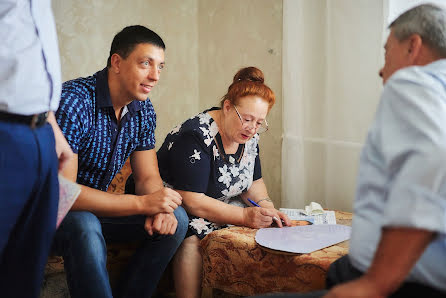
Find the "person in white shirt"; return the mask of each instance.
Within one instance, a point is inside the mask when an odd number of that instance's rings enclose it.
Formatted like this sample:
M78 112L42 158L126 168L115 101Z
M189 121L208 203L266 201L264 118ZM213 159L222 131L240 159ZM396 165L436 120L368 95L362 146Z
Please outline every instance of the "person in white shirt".
M60 67L56 32L52 13L50 0L1 0L0 5L0 81L0 262L0 292L2 297L38 297L44 269L55 230L59 195L58 172L73 154L57 124L53 112L58 108L61 90Z
M349 254L341 258L331 265L327 278L327 285L330 291L305 294L296 297L430 297L446 297L446 103L446 11L433 5L425 4L411 9L399 16L389 27L391 31L385 46L385 64L380 73L384 84L384 88L374 121L371 126L361 156L360 161Z

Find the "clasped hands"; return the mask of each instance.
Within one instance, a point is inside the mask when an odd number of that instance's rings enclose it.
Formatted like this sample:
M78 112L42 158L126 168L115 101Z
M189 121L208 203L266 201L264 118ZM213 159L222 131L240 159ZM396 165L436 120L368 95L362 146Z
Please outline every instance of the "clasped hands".
M139 201L142 206L143 213L147 215L145 223L145 228L149 235L156 233L163 235L173 235L176 230L178 222L173 212L178 206L182 204L182 198L179 193L169 188L165 187L158 191L147 195L139 196Z

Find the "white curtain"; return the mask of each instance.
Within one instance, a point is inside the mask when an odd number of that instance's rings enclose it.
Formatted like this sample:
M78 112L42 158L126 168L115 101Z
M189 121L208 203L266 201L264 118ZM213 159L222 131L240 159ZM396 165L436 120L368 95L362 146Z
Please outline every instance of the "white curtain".
M346 210L351 210L354 195L358 160L360 151L379 99L381 84L378 73L383 61L382 54L385 3L381 0L284 0L283 11L283 121L282 168L282 207L300 208L312 201L318 202L324 207Z
M300 208L312 201L319 202L323 207L345 210L351 210L354 197L358 162L361 148L374 115L382 88L378 72L383 64L383 46L388 34L387 25L404 11L416 5L428 2L446 6L446 0L283 0L283 126L282 163L282 207Z

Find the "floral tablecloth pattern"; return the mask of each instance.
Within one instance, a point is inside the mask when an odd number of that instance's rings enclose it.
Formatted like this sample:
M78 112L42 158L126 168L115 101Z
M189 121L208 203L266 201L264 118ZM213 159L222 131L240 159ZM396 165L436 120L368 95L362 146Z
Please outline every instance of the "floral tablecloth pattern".
M343 242L308 254L295 254L276 251L262 247L255 242L256 229L235 226L212 232L202 240L200 244L203 258L203 287L219 289L232 294L244 296L275 292L307 292L325 288L325 278L328 268L332 262L348 253L348 241ZM337 224L351 225L352 213L336 211Z

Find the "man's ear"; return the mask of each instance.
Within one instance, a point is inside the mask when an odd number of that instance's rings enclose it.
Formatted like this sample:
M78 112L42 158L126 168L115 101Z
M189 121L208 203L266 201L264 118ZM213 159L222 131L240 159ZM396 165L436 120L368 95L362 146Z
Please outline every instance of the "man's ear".
M111 56L111 68L117 75L120 71L120 67L122 59L122 58L119 54L115 53Z
M408 51L409 61L411 65L414 65L419 59L420 54L423 43L421 36L417 34L412 34L408 39Z

